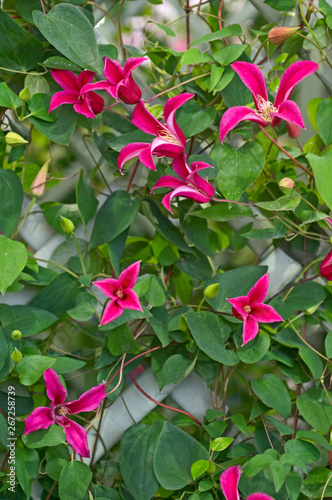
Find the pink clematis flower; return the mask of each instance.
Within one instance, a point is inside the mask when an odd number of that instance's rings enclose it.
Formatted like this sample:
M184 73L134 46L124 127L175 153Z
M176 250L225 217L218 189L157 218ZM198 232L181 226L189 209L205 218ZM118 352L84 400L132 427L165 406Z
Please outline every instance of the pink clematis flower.
M24 436L34 431L42 429L48 429L50 425L55 423L63 427L67 441L76 453L83 457L90 457L90 453L87 440L87 434L84 428L80 425L68 418L69 415L95 410L106 396L104 383L97 386L82 394L79 399L71 402L64 402L67 394L65 389L62 385L56 372L49 367L43 374L46 386L46 392L48 397L51 401L51 407L37 407L25 421L25 427Z
M173 160L172 168L181 179L168 175L162 176L151 190L152 191L157 188L173 188L172 192L165 195L162 200L162 203L168 211L172 212L170 205L172 198L179 196L191 199L199 203L206 203L213 197L214 189L212 185L198 174L197 171L202 169L211 168L211 165L201 161L193 162L189 168L186 161L187 156L184 153Z
M233 466L227 469L221 474L220 479L220 484L226 500L240 500L240 496L238 490L238 485L240 478L241 472L241 468L238 464L238 466ZM246 500L273 500L270 496L264 493L252 493Z
M126 62L123 69L118 61L105 57L104 60L104 74L107 80L85 85L81 90L81 94L94 90L105 90L116 100L120 99L127 104L135 104L141 99L141 91L140 89L133 79L131 72L148 59L140 57L134 58L129 58Z
M310 61L299 61L291 64L282 76L275 100L273 104L269 102L263 72L254 64L238 61L230 65L253 94L256 110L243 106L238 106L231 108L225 112L221 120L220 127L220 139L222 143L227 134L231 130L242 120L249 120L257 123L264 127L268 125L274 127L280 124L281 120L289 122L298 127L305 129L305 127L301 112L297 104L289 99L295 85L314 72L320 67L317 63Z
M322 277L329 281L332 281L332 250L330 250L330 251L327 255L322 262L320 266L320 273ZM328 218L327 219L332 225L332 220Z
M147 167L155 171L156 169L153 159L153 155L160 157L167 156L165 157L175 158L183 153L186 142L185 136L175 121L175 113L177 109L194 96L193 94L185 93L169 99L164 108L164 115L166 122L166 126L151 115L145 107L141 100L134 109L132 121L138 128L145 132L156 136L152 143L133 143L126 146L122 149L119 155L118 162L120 173L124 164L129 160L136 157Z
M76 77L73 72L66 70L56 70L50 70L54 79L64 90L56 93L52 96L48 112L52 111L59 106L63 104L74 104L74 110L78 113L90 118L95 118L95 114L99 113L103 110L104 104L103 98L94 92L88 91L81 95L81 89L94 78L95 72L85 70Z
M111 298L111 300L106 306L103 313L100 325L103 325L112 321L121 315L124 309L129 309L143 311L137 295L132 289L136 282L139 273L140 265L140 261L137 261L128 267L120 274L118 279L110 278L92 283L99 288L106 296Z
M266 296L268 290L269 280L268 273L267 273L259 279L249 292L247 296L241 296L227 300L232 304L232 312L235 317L244 321L243 330L243 342L242 346L255 338L258 333L258 322L271 323L279 321L283 321L283 318L277 313L273 307L262 303Z

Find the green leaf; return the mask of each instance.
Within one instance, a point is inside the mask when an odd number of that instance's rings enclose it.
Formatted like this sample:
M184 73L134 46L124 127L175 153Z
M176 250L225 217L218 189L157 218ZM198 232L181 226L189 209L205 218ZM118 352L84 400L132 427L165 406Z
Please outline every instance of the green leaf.
M191 473L192 477L194 480L198 477L206 472L209 467L209 461L205 460L197 460L199 461L194 462L191 467Z
M331 173L332 151L328 151L327 153L322 156L318 156L312 153L308 153L307 157L313 169L316 184L318 191L320 195L331 210L332 210L332 178Z
M97 213L94 224L91 236L89 249L108 243L114 239L132 224L138 214L140 203L137 198L133 198L124 190L119 190L112 193Z
M290 193L283 196L275 200L267 202L257 202L255 205L265 210L274 211L294 211L299 204L301 200L300 194L296 191L291 191Z
M79 180L76 189L76 199L83 223L86 225L88 221L92 218L96 211L98 206L98 201L95 196L93 190L90 185L84 182L83 175L83 169L80 174Z
M81 70L81 68L66 58L59 56L52 56L48 58L42 63L44 67L55 69L59 69L68 70L79 73Z
M26 447L33 449L40 448L46 446L57 446L65 442L66 440L64 432L63 427L59 426L53 423L47 430L38 430L31 433L27 435L22 435L22 440Z
M312 444L308 442L296 439L292 439L287 441L285 445L285 452L296 456L300 458L305 464L309 464L317 461L320 457L320 453L318 449Z
M291 465L295 466L302 470L306 475L307 473L307 468L305 464L299 457L288 453L283 453L285 454L281 455L280 460L282 463L287 463Z
M7 68L16 71L21 71L25 72L31 70L36 66L37 62L42 61L43 55L43 48L41 43L30 33L20 26L20 25L1 9L0 10L0 29L1 33L0 42L0 67Z
M55 357L53 358L57 361L56 362L52 367L52 369L56 371L57 374L64 374L79 370L80 369L86 365L86 362L68 357L64 356L59 357Z
M78 321L88 321L93 316L96 311L97 305L97 300L94 296L87 292L84 292L79 294L76 298L76 302L75 306L67 311L70 317Z
M35 384L45 371L53 365L56 361L55 359L50 357L38 355L31 356L24 356L22 360L17 364L16 369L19 376L20 382L24 385L29 386Z
M228 198L237 201L241 195L256 179L263 169L265 161L265 156L263 151L259 144L252 142L248 142L238 150L227 144L217 146L212 152L211 157L217 162L218 170L216 180L219 190Z
M232 44L234 45L229 45L218 50L213 54L213 58L223 66L226 66L237 60L247 48L247 44Z
M277 460L275 460L270 464L270 469L272 473L273 481L275 486L276 492L280 492L279 491L284 483L286 478L290 472L291 468L289 464L283 464Z
M194 339L200 349L204 352L212 359L230 366L236 365L239 361L239 359L236 352L225 349L225 343L228 339L230 335L230 327L225 323L215 314L211 312L188 312L185 315L189 328Z
M196 45L200 43L209 42L216 40L218 40L231 36L241 36L242 34L242 29L240 25L236 24L234 24L210 34L205 35L195 40L190 44L192 45Z
M120 447L120 470L126 485L129 491L133 496L135 500L145 500L148 498L152 498L158 489L159 485L154 472L153 465L154 452L161 429L162 423L158 422L151 427L144 424L136 424L129 428L124 434L121 440Z
M321 446L330 451L332 451L332 446L322 435L317 433L313 431L298 431L296 434L296 439L300 439L311 442L316 442L320 444Z
M222 202L201 210L197 210L191 213L191 215L211 220L220 221L222 222L239 218L252 215L252 211L249 207L228 203Z
M21 331L23 337L26 337L37 334L42 332L54 324L58 319L55 315L43 309L28 306L16 305L11 306L3 304L4 305L0 305L0 317L2 325L6 332L10 334L13 330L17 330Z
M28 74L26 77L24 82L24 86L28 88L30 92L31 96L41 93L42 94L46 94L50 93L50 87L48 82L45 77L31 74ZM47 110L48 108L50 106L47 106Z
M264 415L264 418L273 424L274 426L279 432L282 436L286 435L290 435L294 433L294 432L293 428L279 421L268 415Z
M38 452L34 450L26 448L17 447L15 451L16 457L16 465L15 469L18 480L26 496L26 500L29 500L31 497L31 485L32 481L36 479L38 475L39 471L39 464L40 462Z
M37 130L47 137L52 141L63 145L68 146L70 139L75 127L77 115L70 104L61 106L59 114L56 120L52 122L48 122L34 116L28 117L32 125L37 128Z
M291 292L287 298L285 302L288 306L290 306L294 309L301 310L305 310L317 305L324 301L324 300L328 295L328 293L324 287L318 283L312 282L306 282L295 287Z
M100 74L102 70L99 56L98 47L94 33L93 28L87 18L79 8L69 4L59 4L54 7L45 15L39 11L34 11L33 16L35 22L38 28L47 40L61 53L74 63L84 69L87 69Z
M298 397L297 402L297 406L304 420L317 431L325 435L328 433L332 424L332 407L328 398L325 392L322 388L311 388L303 395Z
M0 84L0 105L1 107L10 108L16 108L22 105L22 102L20 98L8 87L6 83L2 82Z
M289 496L289 500L297 500L301 489L302 483L302 479L301 475L297 472L293 471L291 471L287 477L286 480L286 489Z
M285 386L283 382L276 376L272 374L266 374L258 380L252 379L252 387L254 392L257 396L264 404L280 413L284 418L288 418L291 412L291 400L288 391Z
M268 350L270 346L270 338L267 334L262 334L257 336L252 341L243 346L239 347L237 351L240 360L245 363L250 364L256 363L262 359Z
M214 451L222 451L229 447L230 445L234 440L234 438L226 437L221 437L214 439L210 444L210 448Z
M108 346L110 353L117 356L126 353L139 353L139 347L131 332L126 324L117 327L111 330L108 335Z
M330 330L327 335L325 339L325 349L326 355L328 358L332 358L332 330Z
M23 189L19 178L16 173L11 170L0 169L0 198L1 202L0 221L0 230L3 235L10 237L16 226L19 220L21 212L21 208L23 200Z
M196 101L189 101L182 106L177 115L177 122L179 126L187 138L200 133L207 129L213 124L217 114L215 107L206 107L201 109L199 105Z
M87 492L88 487L92 478L92 473L88 465L85 464L76 460L72 460L65 466L61 473L59 481L59 496L61 500L72 500L73 496L73 491L75 491L75 500L83 500Z
M270 6L274 9L281 11L287 12L293 9L297 3L297 0L265 0L265 3Z
M172 29L167 26L160 24L154 21L149 20L148 23L152 23L154 24L164 31L167 35L172 37L176 37L176 35Z
M42 6L40 0L29 0L29 2L26 2L26 0L17 0L15 7L18 13L22 18L23 19L30 23L34 25L34 20L33 22L32 14L33 10L38 10L42 11Z
M316 380L321 379L324 369L324 364L320 356L313 351L305 345L299 349L299 355L311 371L312 375Z
M317 108L319 104L323 99L319 97L315 98L314 98L309 101L307 106L308 114L310 121L315 131L318 132L317 127L316 118Z
M261 471L269 466L274 460L273 456L272 456L268 454L258 454L260 455L255 455L249 462L248 466L245 470L244 475L245 478L249 478L254 476L256 475Z
M319 0L319 8L323 10L323 11L326 15L331 16L332 14L332 7L328 2L328 0Z
M191 469L192 464L198 460L205 460L209 461L209 455L206 449L194 438L185 432L174 426L168 422L166 422L159 436L154 455L154 470L157 480L163 488L170 490L175 490L180 489L192 482Z
M76 296L83 291L79 290L79 284L77 280L67 273L65 273L57 276L31 301L29 305L43 309L44 309L54 314L59 317L63 317L66 313L66 312L74 307L76 303Z
M316 120L317 130L323 141L327 147L332 141L332 124L330 119L332 111L332 98L328 98L321 101L318 105L316 113Z
M50 96L42 93L35 93L28 102L29 110L32 116L33 116L47 122L54 122L56 118L54 112L48 113L50 102Z
M240 413L238 413L233 415L232 414L231 419L232 423L244 434L247 436L250 436L250 432L247 425L245 417Z
M210 62L212 58L206 53L200 53L202 52L195 48L191 48L184 53L182 57L182 65L193 65L208 62Z
M28 255L26 248L22 243L8 239L5 235L0 235L0 292L4 295L6 291L18 277L25 266L27 261Z
M168 382L176 383L184 378L189 375L192 371L196 363L196 358L192 361L185 357L180 354L176 354L169 357L163 366L162 371L163 375Z
M308 497L321 499L324 490L324 498L331 497L332 493L332 473L328 468L317 467L312 469L305 480L303 481L302 490L303 494ZM326 484L328 486L325 488Z
M171 340L168 330L168 326L169 318L168 310L163 306L158 307L153 307L150 311L152 315L148 320L161 343L164 348Z

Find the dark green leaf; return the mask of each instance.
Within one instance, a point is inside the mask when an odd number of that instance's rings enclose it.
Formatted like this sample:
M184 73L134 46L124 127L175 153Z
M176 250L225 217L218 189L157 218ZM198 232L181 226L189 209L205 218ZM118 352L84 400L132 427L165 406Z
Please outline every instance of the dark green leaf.
M258 380L252 379L252 387L254 392L257 396L264 404L280 413L283 417L288 418L291 412L291 400L288 391L285 386L283 382L275 375L271 374L266 374Z
M294 287L294 288L286 299L285 303L290 306L294 309L301 310L305 310L317 305L324 301L328 294L328 293L323 286L317 283L313 282L307 282Z
M213 123L216 117L216 111L214 107L204 107L202 110L199 105L196 101L191 100L183 105L179 111L177 115L177 121L179 126L182 130L187 138L200 133L210 127Z
M291 471L287 477L286 480L286 486L287 492L289 496L289 500L297 500L301 489L302 483L302 479L301 475L297 472L293 471Z
M191 213L191 215L207 219L219 221L226 221L247 216L251 216L252 212L250 208L245 206L223 202L222 202L201 210L197 210Z
M128 228L136 218L140 205L138 198L132 198L125 190L119 190L114 192L113 192L97 213L90 240L90 249L108 243L114 239Z
M287 441L285 445L285 452L297 456L306 464L312 463L316 461L320 458L320 453L318 449L312 444L308 442L296 439L292 439Z
M242 30L239 24L234 24L210 34L205 35L195 40L190 44L192 45L196 45L200 43L213 41L228 37L229 36L241 36L242 34Z
M262 470L268 467L273 461L274 460L272 456L268 454L261 454L253 457L249 462L244 474L245 477L248 478L252 477L256 475Z
M27 500L31 499L31 483L37 478L39 471L39 465L40 461L37 451L27 448L17 447L15 451L16 457L16 465L15 469L18 480L26 496Z
M10 237L16 226L19 220L21 212L21 208L23 200L23 189L19 178L16 173L11 170L0 169L0 198L1 202L0 221L0 230L3 235Z
M22 102L20 98L8 87L6 83L2 82L0 84L0 106L7 108L16 108L22 105Z
M248 364L252 364L257 362L261 360L264 356L268 350L270 346L270 338L267 334L256 335L256 338L252 341L243 346L238 348L237 353L241 361Z
M0 292L4 295L7 289L12 285L26 265L28 254L26 248L22 243L8 239L5 235L0 235Z
M59 496L61 500L73 500L73 491L75 491L75 500L83 500L85 496L92 477L92 473L88 465L85 464L76 460L72 460L65 466L61 473L59 481Z
M47 67L48 68L57 69L68 70L79 73L82 69L80 67L73 63L68 59L60 56L51 56L43 62L43 66Z
M54 112L48 113L50 102L50 96L42 93L35 93L28 102L29 108L31 115L44 121L49 122L54 122L56 118Z
M275 460L270 464L270 469L272 473L273 481L275 486L276 492L279 492L283 484L291 469L290 465L288 464L283 464L277 460Z
M42 332L54 324L58 319L55 315L43 309L39 309L35 307L16 305L11 306L7 305L0 305L0 316L2 325L6 332L10 333L14 330L18 330L21 331L23 337L27 337Z
M62 427L55 424L53 424L46 430L39 430L22 437L22 441L27 447L32 449L47 446L57 446L65 442L66 438Z
M256 202L256 206L265 210L276 211L294 211L299 204L301 200L300 194L296 190L291 192L273 201L265 202Z
M164 31L167 35L172 37L176 37L176 35L172 29L165 25L160 24L153 21L148 21L148 23L152 23L154 24Z
M111 354L116 355L121 355L125 353L139 353L139 347L137 343L129 329L127 325L121 325L111 330L108 335L108 347Z
M332 488L331 479L332 473L328 468L317 467L312 469L307 477L304 481L302 487L302 491L305 496L312 498L316 498L321 499L324 490L324 498L331 497L332 493Z
M295 6L297 4L297 0L265 0L265 3L277 10L286 12L292 10Z
M79 284L75 278L68 274L60 274L53 280L31 301L29 305L43 309L44 309L60 317L64 316L68 310L74 308L77 295L82 292L79 289Z
M318 105L316 115L316 123L318 132L322 139L325 145L328 146L332 141L332 124L330 118L332 111L332 98L328 98L321 101Z
M332 178L331 173L332 151L329 151L321 157L311 153L307 155L308 160L312 166L315 178L316 186L320 195L323 199L330 209L332 209Z
M98 204L98 202L90 185L84 182L83 175L83 171L81 171L78 183L76 189L76 199L83 223L86 225L89 220L95 214Z
M84 69L87 69L98 73L102 70L99 56L98 47L94 33L93 28L87 18L79 8L69 4L60 4L53 7L46 16L39 11L34 11L33 16L34 20L38 28L47 40L61 53L73 62Z
M226 66L237 60L240 57L247 47L247 45L243 44L239 45L237 44L233 44L222 48L213 53L213 58L223 66Z
M71 136L74 130L77 116L71 105L62 105L58 117L54 122L48 122L39 118L32 116L29 119L32 125L36 127L38 131L42 133L52 141L63 145L68 146Z
M50 357L38 355L31 356L24 356L22 360L18 363L16 369L22 384L28 386L35 384L45 371L53 365L56 361L55 359Z
M168 382L176 383L178 382L190 374L194 367L196 362L196 359L193 361L185 357L180 354L175 354L167 359L162 369L163 375Z
M305 394L298 397L297 404L299 410L304 420L317 431L325 435L328 433L332 424L332 407L328 398L325 392L322 388L310 388Z

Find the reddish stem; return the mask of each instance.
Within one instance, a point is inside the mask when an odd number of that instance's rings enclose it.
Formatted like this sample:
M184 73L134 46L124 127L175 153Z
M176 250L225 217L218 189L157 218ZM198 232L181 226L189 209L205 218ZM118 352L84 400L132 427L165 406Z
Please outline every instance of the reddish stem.
M165 279L165 285L166 285L168 280L170 277L173 267L173 265L171 265Z
M190 45L190 20L189 16L190 8L190 0L187 0L185 8L186 16L186 36L187 50L189 49Z
M224 0L221 0L219 5L218 14L218 19L219 29L221 30L222 28L221 15L223 3ZM226 47L227 43L225 38L223 38L223 41Z
M43 12L44 16L46 14L43 2L43 0L40 0Z
M137 160L136 164L133 170L132 174L128 183L128 185L126 191L128 192L131 186L133 180L138 168L140 161L141 160Z
M53 485L46 499L47 500L49 500L52 492L56 485L57 481L56 480L53 484Z
M272 138L260 124L258 124L259 127L266 136L282 151L297 165L309 175L313 178L314 178L314 175L300 163L291 155L276 141Z
M153 402L158 405L174 411L180 413L184 414L193 420L201 427L202 427L202 425L195 417L188 413L182 410L166 405L163 404L154 399L150 396L139 386L137 382L132 375L133 374L129 374L130 377L132 381L138 390L146 397Z

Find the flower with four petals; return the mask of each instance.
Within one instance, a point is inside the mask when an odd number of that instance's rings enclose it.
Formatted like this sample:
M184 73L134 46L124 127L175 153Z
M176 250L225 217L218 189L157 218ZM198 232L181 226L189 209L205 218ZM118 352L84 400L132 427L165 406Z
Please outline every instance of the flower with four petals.
M43 375L45 382L47 395L51 402L50 408L46 407L37 407L25 420L25 427L24 436L34 431L42 429L48 429L50 425L55 423L63 427L67 441L76 453L83 457L90 457L90 452L88 447L87 436L85 429L74 421L68 418L69 415L85 412L89 412L96 409L106 396L105 391L105 384L103 383L82 394L79 399L71 402L64 402L67 396L67 392L60 382L58 375L53 369L50 368L45 371Z
M249 292L247 296L240 296L235 298L227 299L232 305L232 312L235 317L244 321L243 330L243 342L242 346L255 338L258 333L259 328L258 325L259 322L268 323L283 321L283 318L277 313L273 307L262 303L266 296L268 290L269 280L268 273L267 273L259 279Z
M95 90L105 90L116 100L120 99L127 104L136 104L141 99L141 91L140 89L133 79L131 72L148 59L142 57L128 58L123 68L118 61L105 57L104 60L104 75L108 81L101 81L94 83L89 83L81 89L81 94Z
M193 162L190 167L188 165L186 161L187 156L184 153L173 160L172 167L174 171L180 178L168 175L162 176L151 190L152 191L157 188L173 188L172 192L165 195L162 200L162 203L168 211L172 212L170 205L172 198L179 196L191 199L199 203L206 203L213 197L214 189L212 185L201 177L197 172L202 169L211 168L211 165L201 161Z
M56 93L52 96L48 112L52 111L56 108L63 104L73 104L74 110L78 113L83 115L88 118L95 118L95 114L99 113L103 110L104 104L103 98L94 92L90 91L81 94L81 89L87 84L91 82L95 75L94 72L86 70L82 72L76 77L74 73L68 70L59 70L55 69L51 70L51 74L54 79L64 90Z
M240 500L240 496L238 490L238 484L240 479L241 473L241 467L239 465L230 467L223 472L220 477L220 484L226 500ZM246 500L273 500L268 494L262 493L257 492L250 495Z
M238 61L231 64L232 69L237 73L244 84L248 87L252 94L255 102L256 110L250 108L245 106L236 106L229 109L225 112L221 120L219 132L221 143L231 129L232 130L240 121L247 120L253 121L264 127L268 125L274 127L280 124L281 120L285 120L300 128L305 129L305 127L301 112L297 104L289 99L295 85L311 74L315 72L319 67L317 63L310 61L299 61L290 65L282 76L275 100L273 104L269 101L263 73L256 65L242 61Z
M124 309L128 309L142 311L142 308L138 297L132 289L136 282L139 273L140 265L140 261L137 261L128 267L120 274L118 279L110 278L92 283L96 286L108 297L111 299L104 309L100 325L103 325L112 321L121 315Z
M152 116L141 101L136 105L133 113L132 122L141 130L156 137L151 144L147 143L135 143L129 144L122 149L119 155L118 164L120 172L124 164L129 160L136 157L147 167L155 171L156 169L153 159L153 155L160 157L165 157L175 158L183 153L186 143L185 136L175 120L175 111L195 95L184 93L169 99L164 108L165 125Z

